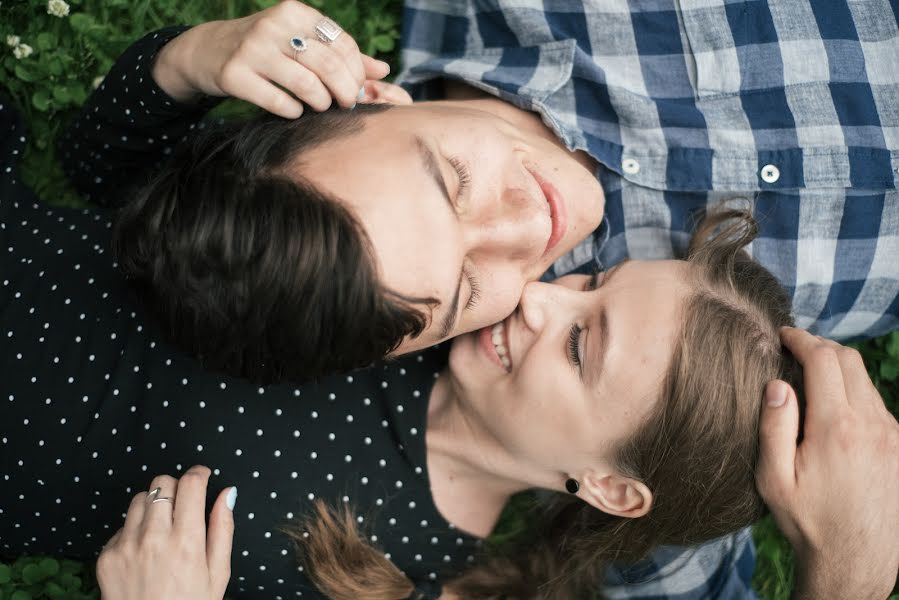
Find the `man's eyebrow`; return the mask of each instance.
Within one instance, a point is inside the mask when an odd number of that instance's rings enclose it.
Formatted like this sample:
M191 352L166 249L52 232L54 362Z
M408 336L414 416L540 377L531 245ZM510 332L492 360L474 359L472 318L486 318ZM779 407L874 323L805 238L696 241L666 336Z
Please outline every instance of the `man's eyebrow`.
M431 147L422 137L415 134L414 138L423 167L431 176L442 193L454 215L457 214L449 193L443 173L439 167L437 158ZM464 278L464 270L460 270L459 278L454 295L447 308L439 333L439 339L445 339L454 329L457 318L463 278Z
M419 154L420 159L427 173L431 176L442 193L448 204L455 214L455 208L452 203L443 173L439 167L437 158L434 152L424 139L415 134L414 138Z
M447 337L454 328L457 318L464 271L461 271L454 295L450 302L439 333L439 339L443 339Z
M599 318L599 334L600 338L598 354L596 356L597 360L590 360L589 365L598 365L593 369L586 370L589 374L590 386L595 387L601 379L605 364L606 355L610 342L610 334L608 317L605 305L600 307ZM628 260L625 260L606 271L602 282L602 286L608 285L612 278Z

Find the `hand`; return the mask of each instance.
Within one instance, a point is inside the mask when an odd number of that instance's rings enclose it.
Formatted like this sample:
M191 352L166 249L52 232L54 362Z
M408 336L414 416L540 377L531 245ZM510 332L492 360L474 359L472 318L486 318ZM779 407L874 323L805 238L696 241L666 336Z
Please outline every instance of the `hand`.
M761 423L761 452L757 475L758 489L773 513L778 526L794 547L798 561L796 596L820 599L852 598L857 600L886 598L894 584L899 566L899 427L870 380L858 352L797 329L784 328L780 338L803 367L806 398L804 438L797 446L799 413L795 390L779 379L768 384Z
M234 526L232 510L237 488L227 488L220 493L211 511L208 532L205 523L205 503L209 469L202 466L193 466L178 480L168 476L157 476L149 489L161 488L158 498L172 498L174 502L163 501L151 502L147 492L141 492L133 498L123 527L113 536L100 554L97 564L97 576L103 600L183 600L222 600L230 577L230 559Z
M335 98L341 107L350 107L360 100L360 91L367 80L380 80L390 72L389 65L361 53L352 37L345 31L332 44L318 41L314 27L324 17L318 11L295 0L287 0L274 6L244 18L209 22L196 26L170 41L160 51L153 69L153 77L162 89L177 100L187 101L199 94L240 98L285 118L297 118L304 112L300 99L316 111L325 111ZM295 53L289 42L295 36L303 38L307 45L307 51Z

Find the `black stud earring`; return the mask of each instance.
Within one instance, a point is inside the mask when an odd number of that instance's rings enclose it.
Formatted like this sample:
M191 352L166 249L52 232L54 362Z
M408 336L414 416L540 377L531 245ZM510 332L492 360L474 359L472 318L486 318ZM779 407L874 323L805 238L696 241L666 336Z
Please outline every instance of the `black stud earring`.
M579 490L579 484L577 480L572 478L566 480L565 486L567 491L572 494L576 494Z

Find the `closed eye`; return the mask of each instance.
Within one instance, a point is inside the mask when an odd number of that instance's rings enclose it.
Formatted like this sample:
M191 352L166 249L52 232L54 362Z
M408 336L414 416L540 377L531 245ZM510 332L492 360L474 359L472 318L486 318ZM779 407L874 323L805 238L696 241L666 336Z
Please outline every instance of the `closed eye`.
M467 164L461 159L457 157L451 157L448 160L456 172L458 179L457 201L463 197L471 184L471 173Z
M480 297L480 285L477 279L469 272L465 272L468 279L470 288L470 295L465 307L465 310L470 310L476 306Z

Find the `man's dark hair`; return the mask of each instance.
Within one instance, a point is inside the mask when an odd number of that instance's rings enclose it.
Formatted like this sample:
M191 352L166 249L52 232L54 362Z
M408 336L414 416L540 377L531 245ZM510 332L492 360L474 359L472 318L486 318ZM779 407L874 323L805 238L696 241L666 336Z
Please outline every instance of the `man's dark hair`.
M364 116L386 108L358 106L355 111L333 110L292 121L266 114L248 121L208 128L180 145L164 168L119 212L113 231L113 247L117 261L164 332L180 348L199 358L205 367L265 383L288 381L297 383L322 375L369 365L395 350L407 335L416 337L426 326L429 318L413 304L431 305L434 300L405 297L385 288L379 281L374 254L362 226L338 200L316 188L295 171L298 156L319 144L350 134L363 126Z

